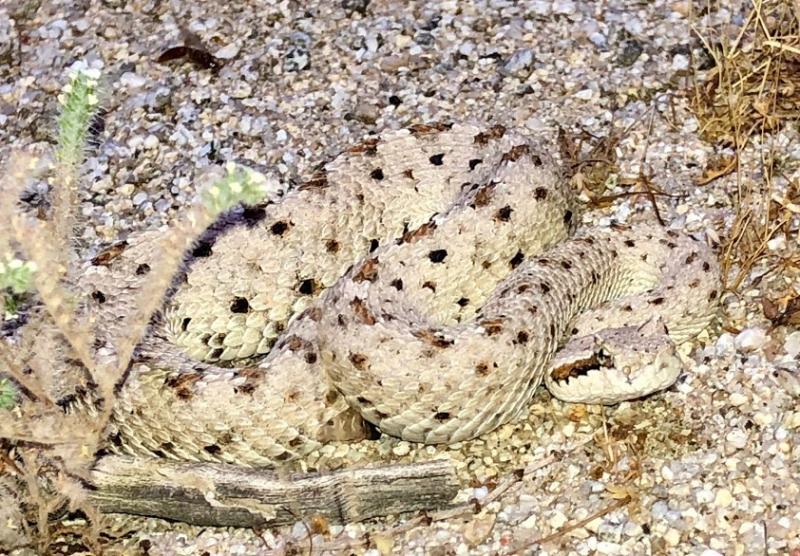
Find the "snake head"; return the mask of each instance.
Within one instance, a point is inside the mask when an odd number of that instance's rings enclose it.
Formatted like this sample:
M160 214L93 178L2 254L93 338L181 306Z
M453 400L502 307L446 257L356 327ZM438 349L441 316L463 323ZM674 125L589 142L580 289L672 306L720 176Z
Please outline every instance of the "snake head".
M639 326L628 326L603 330L594 334L571 339L554 357L545 375L545 385L554 396L566 402L611 405L626 400L639 398L668 387L676 380L682 369L682 362L677 354L675 346L666 333L666 329L661 319L651 319Z

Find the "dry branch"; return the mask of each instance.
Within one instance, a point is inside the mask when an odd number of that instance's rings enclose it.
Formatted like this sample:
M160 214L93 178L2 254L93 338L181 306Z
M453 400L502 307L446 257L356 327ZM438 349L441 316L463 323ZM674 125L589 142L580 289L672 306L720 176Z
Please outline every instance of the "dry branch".
M171 519L204 526L269 527L288 524L314 516L322 516L335 523L347 523L406 512L440 509L449 506L460 488L454 467L448 460L436 460L422 463L342 470L326 474L308 474L283 477L273 471L252 469L226 464L184 463L111 456L99 461L92 474L92 481L96 489L89 497L101 512L123 513Z

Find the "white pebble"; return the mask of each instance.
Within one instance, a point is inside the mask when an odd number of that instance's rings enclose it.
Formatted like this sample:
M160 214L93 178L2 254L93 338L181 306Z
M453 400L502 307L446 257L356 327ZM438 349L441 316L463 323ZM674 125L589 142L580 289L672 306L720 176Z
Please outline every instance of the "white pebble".
M307 528L304 522L296 522L292 528L292 536L297 539L304 538L307 534Z
M235 57L240 51L240 47L235 43L231 43L221 48L215 53L215 57L222 59L231 59Z
M130 89L134 89L139 88L145 85L147 81L144 77L132 72L125 72L120 76L119 80L120 84L126 88Z
M735 449L740 449L744 448L747 444L748 439L748 435L744 431L740 429L734 429L727 434L725 438L729 446Z
M730 352L734 351L735 344L735 340L733 336L729 333L725 332L726 333L721 334L717 340L715 345L715 349L716 355L720 356Z
M534 0L530 3L529 7L535 15L544 16L550 15L552 10L552 5L550 1L546 0Z
M473 494L474 498L479 501L483 499L487 496L488 496L489 490L488 492L488 487L484 486L482 486L474 489Z
M800 355L800 331L795 331L790 334L786 337L784 345L786 353L790 356L793 357Z
M757 350L765 345L769 338L764 330L759 328L746 328L737 335L735 339L735 344L738 350L747 352Z
M739 392L734 392L729 396L729 400L732 405L737 406L742 405L748 401L748 397Z
M695 494L695 498L699 504L706 504L711 502L715 499L714 495L710 490L704 489L699 489Z
M774 420L774 415L770 412L759 411L755 413L753 418L754 422L760 426L765 427L771 425Z
M409 443L405 441L400 441L392 450L394 454L400 456L407 455L410 451L410 447Z
M595 46L600 47L604 47L607 41L605 35L599 32L594 32L589 35L589 39Z
M85 32L89 29L90 25L89 21L85 18L82 18L75 20L71 23L75 29L81 33Z
M733 498L730 490L726 488L722 488L717 491L714 501L715 505L722 507L727 507L733 502Z
M557 14L562 14L567 15L574 14L576 10L576 6L574 1L570 0L558 0L553 3L553 12Z
M248 98L252 93L252 87L247 83L243 81L238 81L234 86L230 93L231 97L239 99Z
M771 239L767 242L767 246L769 250L774 251L782 250L786 245L786 239L784 235L780 235Z
M603 554L619 554L622 548L619 544L606 541L602 541L597 543L596 549L598 553Z
M557 511L548 519L548 523L552 529L556 529L560 528L567 523L568 519L562 512Z
M666 543L671 546L677 546L680 542L681 539L680 532L674 528L670 528L664 535L663 538Z
M676 54L673 58L672 65L672 70L677 71L685 70L689 68L689 59L686 55L680 54Z
M643 25L642 20L636 17L627 17L625 20L624 27L627 32L632 35L640 35L643 30Z
M143 146L147 149L153 149L159 146L159 141L158 137L150 133L143 141Z
M409 35L400 34L395 37L395 48L401 49L411 44L413 40Z

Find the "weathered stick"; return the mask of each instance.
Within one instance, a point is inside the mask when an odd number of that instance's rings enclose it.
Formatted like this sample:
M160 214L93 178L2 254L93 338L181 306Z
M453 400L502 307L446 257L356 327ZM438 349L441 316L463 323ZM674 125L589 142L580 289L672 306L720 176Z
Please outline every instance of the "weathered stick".
M100 460L92 473L92 482L97 489L89 495L100 511L111 513L123 513L163 518L208 526L265 527L289 524L318 514L335 523L347 523L406 512L441 509L448 506L457 493L459 485L454 466L448 460L438 460L422 463L342 470L326 474L311 474L282 477L273 471L252 469L226 464L182 463L159 460L138 460L112 455Z

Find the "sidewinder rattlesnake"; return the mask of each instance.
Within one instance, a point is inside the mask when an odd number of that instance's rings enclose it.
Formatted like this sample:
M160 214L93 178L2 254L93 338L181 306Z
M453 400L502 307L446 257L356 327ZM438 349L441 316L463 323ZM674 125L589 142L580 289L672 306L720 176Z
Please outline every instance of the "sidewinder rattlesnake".
M245 211L240 222L194 248L185 278L166 304L162 321L139 348L114 412L115 450L188 460L224 461L267 467L303 456L329 440L364 437L366 419L386 433L416 442L445 443L473 438L517 417L543 379L552 393L563 400L609 404L646 395L672 385L682 368L674 345L692 338L707 326L716 313L720 288L718 263L704 242L656 225L585 230L568 240L577 220L573 195L542 144L500 126L434 125L387 133L351 148L275 203ZM132 240L115 265L90 267L87 279L110 295L123 291L153 259L152 233Z

